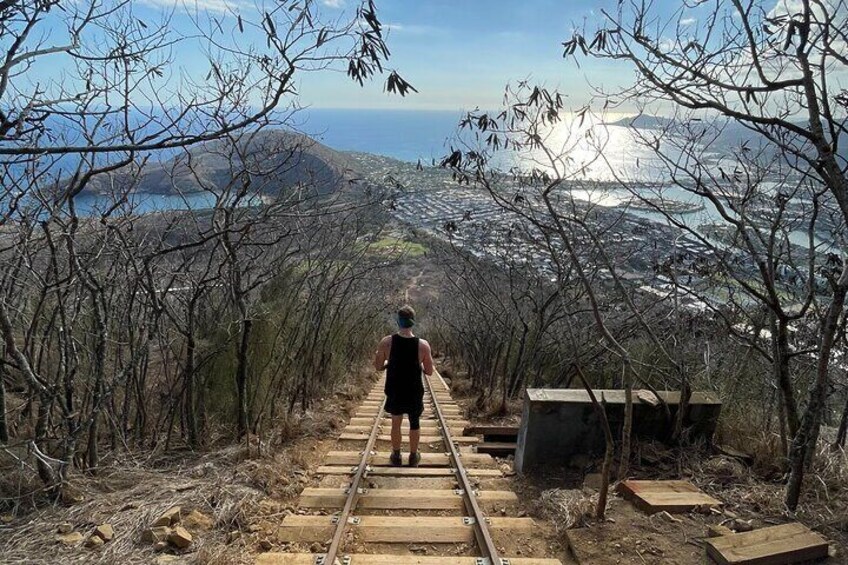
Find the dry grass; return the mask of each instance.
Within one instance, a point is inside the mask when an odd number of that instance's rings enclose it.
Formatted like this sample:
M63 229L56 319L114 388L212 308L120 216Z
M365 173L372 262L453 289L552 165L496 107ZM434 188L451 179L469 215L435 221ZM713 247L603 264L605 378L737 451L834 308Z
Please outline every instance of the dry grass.
M549 489L541 492L536 502L536 511L553 525L557 532L573 528L586 526L594 515L598 502L598 493L572 489Z
M83 496L83 501L70 507L54 506L41 509L28 515L26 522L11 529L10 535L4 537L0 550L8 563L55 563L60 560L65 563L150 563L154 558L154 552L139 541L140 533L170 507L177 505L186 510L197 509L214 518L216 529L238 528L243 521L242 509L256 502L263 496L262 492L244 481L245 468L240 465L230 467L234 448L205 456L189 465L171 467L161 470L116 467L94 480L79 478L70 484ZM66 521L86 537L97 524L110 523L117 534L112 541L95 551L61 547L55 540L56 526ZM214 535L198 535L192 550L201 550L215 539Z
M709 455L703 451L665 450L665 456L658 458L654 457L651 465L639 468L640 478L687 478L706 492L723 501L726 509L759 527L794 521L799 521L833 541L843 556L848 548L848 455L845 451L834 452L824 444L819 451L812 469L807 473L801 501L795 512L789 512L784 503L786 476L781 472L779 459L769 460L763 452L756 453L753 466L749 467L736 459L720 455Z
M343 390L285 425L278 426L261 441L254 436L246 443L203 454L190 453L172 454L156 459L113 461L96 476L75 475L67 488L81 496L81 501L69 506L57 502L20 515L0 527L0 562L39 565L62 563L152 564L157 556L150 545L140 541L141 532L172 506L180 506L184 513L196 509L214 519L214 527L207 532L193 531L194 542L186 552L187 562L223 565L253 563L260 541L270 536L276 523L293 510L293 502L309 479L310 470L322 455L324 448L357 402L368 390L366 372L347 382ZM115 531L114 539L98 549L64 546L56 542L56 527L66 521L86 538L97 524L110 523Z

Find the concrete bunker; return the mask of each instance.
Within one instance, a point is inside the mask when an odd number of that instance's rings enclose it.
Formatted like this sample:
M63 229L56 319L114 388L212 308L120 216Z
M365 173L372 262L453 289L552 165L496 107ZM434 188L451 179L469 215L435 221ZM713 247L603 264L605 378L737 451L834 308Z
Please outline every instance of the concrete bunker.
M568 464L572 457L579 454L597 455L603 453L605 440L600 421L588 393L582 389L526 389L514 465L516 472L526 472L539 466ZM664 410L650 392L633 390L633 433L635 437L667 440L671 432ZM722 403L713 392L693 392L685 424L692 438L710 441L715 431ZM599 401L604 400L608 419L617 438L624 421L625 391L616 389L595 389L594 393ZM658 396L668 404L671 415L675 418L681 394L675 391L658 391Z

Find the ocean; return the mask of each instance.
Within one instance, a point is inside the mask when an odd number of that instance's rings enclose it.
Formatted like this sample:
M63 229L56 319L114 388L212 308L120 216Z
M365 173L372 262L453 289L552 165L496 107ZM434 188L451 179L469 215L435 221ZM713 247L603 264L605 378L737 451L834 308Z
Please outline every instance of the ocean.
M421 160L423 165L429 164L434 160L438 161L449 153L449 139L455 135L463 114L459 111L384 110L334 109L310 109L297 113L294 119L296 128L331 148L342 151L353 151L377 154L409 162Z

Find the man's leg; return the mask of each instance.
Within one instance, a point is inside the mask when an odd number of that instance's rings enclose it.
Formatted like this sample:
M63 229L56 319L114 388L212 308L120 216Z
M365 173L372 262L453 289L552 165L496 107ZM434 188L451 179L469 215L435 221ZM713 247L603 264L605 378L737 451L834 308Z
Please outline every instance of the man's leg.
M391 437L392 449L396 452L401 450L402 439L401 426L403 419L403 415L391 415Z
M419 457L418 456L418 449L420 438L420 414L414 413L409 414L410 429L409 434L410 456L410 465L417 465Z
M391 432L392 452L390 458L390 463L394 466L399 466L402 464L401 445L402 441L401 428L401 424L404 416L402 415L392 415L392 427Z

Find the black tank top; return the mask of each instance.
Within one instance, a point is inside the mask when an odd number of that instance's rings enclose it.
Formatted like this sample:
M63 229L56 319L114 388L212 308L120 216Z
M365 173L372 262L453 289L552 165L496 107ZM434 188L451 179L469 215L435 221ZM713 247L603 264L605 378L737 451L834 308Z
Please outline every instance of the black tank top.
M424 389L421 374L421 367L419 359L419 337L408 338L395 334L392 337L392 342L387 367L385 391L386 395L412 400L423 396Z

